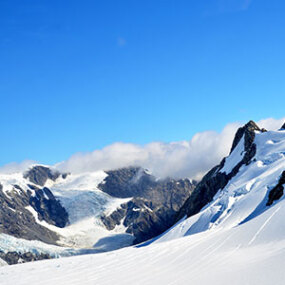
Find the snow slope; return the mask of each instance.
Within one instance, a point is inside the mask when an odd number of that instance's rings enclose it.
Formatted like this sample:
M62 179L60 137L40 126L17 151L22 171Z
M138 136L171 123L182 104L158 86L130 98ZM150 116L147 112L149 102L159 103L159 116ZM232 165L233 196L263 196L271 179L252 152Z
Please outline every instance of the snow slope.
M257 146L256 154L250 165L242 166L237 175L231 179L226 187L218 192L211 203L207 205L196 215L181 221L159 238L153 241L150 245L138 247L130 247L111 252L30 263L0 268L0 284L93 284L195 284L199 285L232 284L244 284L279 285L284 284L285 276L284 268L285 264L285 200L283 196L271 206L266 206L269 191L277 184L281 174L285 167L285 130L276 132L256 133L255 142ZM234 152L226 159L225 166L221 171L229 171L240 161L243 148L238 146L238 151Z
M196 233L211 229L231 229L245 223L261 214L270 208L266 205L268 194L273 187L277 184L283 170L285 170L285 131L272 131L263 133L256 133L255 142L257 146L257 152L249 166L243 165L236 176L232 178L226 187L218 192L211 203L205 207L196 215L182 222L177 226L168 231L158 242ZM234 151L226 160L224 168L220 171L229 171L243 158ZM238 145L236 149L243 152L243 149Z
M60 285L71 284L145 284L197 284L201 285L216 284L272 284L279 285L284 284L285 249L284 226L280 228L280 216L285 214L284 200L262 215L238 227L217 231L205 232L161 243L139 248L127 248L107 253L66 258L30 263L0 268L0 278L1 284L56 284Z

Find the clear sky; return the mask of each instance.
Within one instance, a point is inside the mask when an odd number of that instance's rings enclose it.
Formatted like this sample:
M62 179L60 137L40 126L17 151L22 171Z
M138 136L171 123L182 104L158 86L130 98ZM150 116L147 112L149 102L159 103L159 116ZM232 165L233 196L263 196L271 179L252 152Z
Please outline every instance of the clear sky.
M220 131L228 122L255 120L270 117L280 118L284 116L285 96L285 2L281 0L205 0L201 1L187 0L164 1L156 0L101 0L86 1L32 0L0 0L0 84L1 114L0 127L1 137L0 165L10 162L31 159L46 163L53 163L63 160L78 151L91 151L119 141L143 144L154 141L169 141L189 140L196 132L208 130Z

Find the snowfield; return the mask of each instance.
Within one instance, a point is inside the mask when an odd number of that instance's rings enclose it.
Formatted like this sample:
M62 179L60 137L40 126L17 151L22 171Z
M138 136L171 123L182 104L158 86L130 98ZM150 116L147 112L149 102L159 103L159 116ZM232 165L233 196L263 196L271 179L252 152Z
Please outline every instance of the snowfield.
M127 248L107 253L64 258L10 266L0 267L0 278L1 284L55 284L59 285L74 284L124 284L128 283L135 284L219 284L273 284L278 285L284 284L285 276L284 268L285 264L285 227L280 227L280 216L285 215L284 199L280 204L275 206L255 219L236 228L205 232L139 248Z
M257 146L257 152L251 163L247 166L242 166L236 176L230 181L226 187L218 192L211 203L206 206L197 214L187 219L182 220L161 236L138 247L130 247L110 252L78 256L0 267L0 284L54 284L59 285L86 284L165 284L224 285L228 284L259 285L285 285L285 202L284 195L271 206L266 206L269 192L277 184L281 174L285 169L285 130L262 133L256 132L255 142ZM226 160L224 167L221 171L229 173L234 166L242 159L243 140Z

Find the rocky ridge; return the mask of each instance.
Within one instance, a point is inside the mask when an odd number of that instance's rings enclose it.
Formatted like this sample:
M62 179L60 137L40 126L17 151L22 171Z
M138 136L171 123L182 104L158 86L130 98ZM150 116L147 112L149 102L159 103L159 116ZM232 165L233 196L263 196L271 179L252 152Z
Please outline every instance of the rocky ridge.
M195 181L192 182L188 179L173 180L175 179L156 180L155 177L149 174L144 170L140 168L126 168L113 171L107 171L108 175L104 181L98 186L102 191L119 198L133 198L128 202L123 204L110 215L101 217L104 224L109 230L113 230L117 226L122 225L126 228L126 232L135 236L135 243L143 242L160 234L173 225L176 216L181 207L194 190L196 183Z

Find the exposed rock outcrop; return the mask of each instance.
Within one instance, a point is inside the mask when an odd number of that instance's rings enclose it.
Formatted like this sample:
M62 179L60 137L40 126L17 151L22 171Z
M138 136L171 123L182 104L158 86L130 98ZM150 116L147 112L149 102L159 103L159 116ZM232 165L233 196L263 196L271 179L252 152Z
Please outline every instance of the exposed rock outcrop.
M154 177L146 173L142 168L136 167L130 167L128 168L124 168L116 170L106 171L108 175L104 180L104 182L99 185L99 189L111 196L119 198L138 197L144 197L148 196L149 188L157 184Z
M51 169L51 168L39 165L38 165L31 168L27 171L24 174L24 178L28 179L31 182L35 184L40 186L44 186L48 179L54 181L61 176L66 179L67 173L63 173L63 174L56 170Z
M46 187L42 188L44 189L34 189L35 193L35 195L34 196L30 196L29 204L37 211L39 220L43 220L50 224L54 225L61 228L65 227L68 223L68 214L65 209L61 204L54 196L50 190Z
M253 142L255 136L254 132L255 130L260 131L262 130L256 125L257 124L253 121L249 121L247 124L237 130L233 143L231 149L230 153L232 153L232 152L239 142L241 138L245 135L245 149L248 149Z
M272 205L274 201L278 200L282 197L284 193L285 175L285 171L283 171L277 185L269 192L267 204L265 205L269 206Z
M59 237L56 233L38 224L28 207L32 207L35 211L39 220L43 220L53 225L60 227L64 227L68 222L68 215L66 211L60 203L54 196L49 189L45 188L41 189L29 184L30 190L25 191L18 185L14 185L13 190L4 192L2 185L0 183L0 233L8 234L12 236L29 240L39 240L51 244L55 244Z
M21 253L14 251L4 252L0 250L0 258L5 261L9 265L34 261L39 260L49 259L52 258L50 255L42 253L38 254L33 253L29 252Z
M4 193L2 186L0 184L0 233L3 233L11 235L15 237L21 238L29 240L39 240L51 244L55 244L58 239L58 235L37 223L33 215L27 208L30 204L30 200L32 196L32 192L22 190L19 186L15 186L14 190Z

